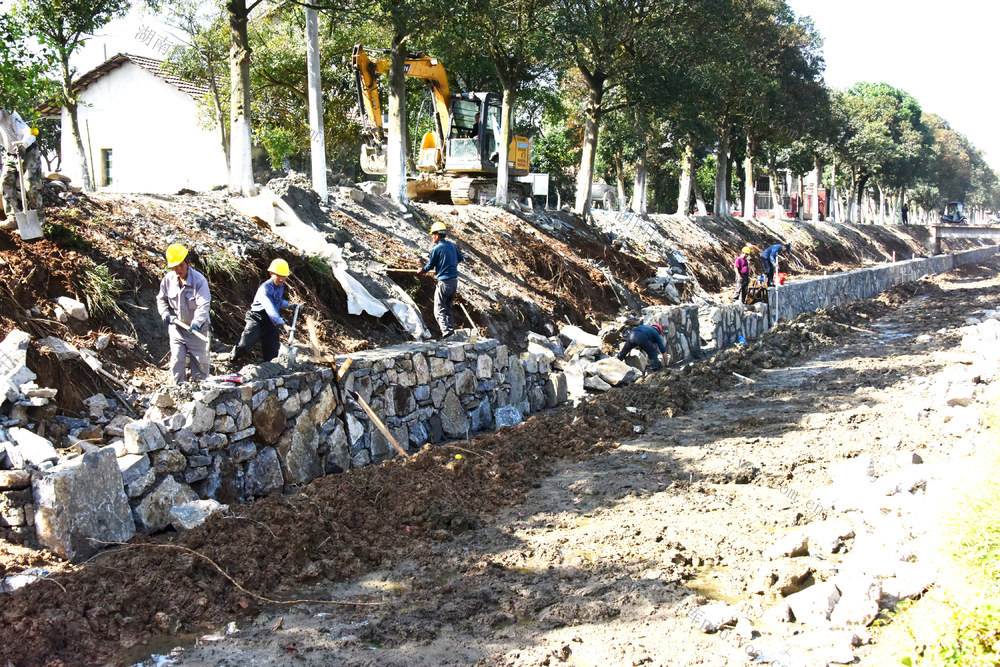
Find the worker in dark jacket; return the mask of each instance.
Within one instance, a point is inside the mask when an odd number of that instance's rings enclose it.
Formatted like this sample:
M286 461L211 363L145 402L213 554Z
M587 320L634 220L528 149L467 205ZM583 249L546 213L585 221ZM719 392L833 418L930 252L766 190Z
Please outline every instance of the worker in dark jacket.
M767 287L774 287L774 277L778 262L779 253L783 250L790 252L790 243L776 244L769 247L761 253L761 260L767 279Z
M636 326L630 333L623 348L617 358L623 362L633 348L640 348L648 357L651 370L656 371L661 369L661 354L663 363L668 363L668 357L665 344L662 337L662 327L658 324Z
M258 287L253 301L245 317L245 327L239 342L228 355L228 360L234 360L250 352L256 343L260 340L263 361L267 362L273 360L278 354L280 347L280 335L285 323L278 311L291 305L284 297L284 285L290 273L290 268L286 260L278 258L273 261L268 268L269 278Z
M447 227L443 222L435 222L430 229L435 245L425 266L417 272L421 275L433 270L437 278L437 286L434 299L434 312L443 338L454 334L455 325L452 313L452 307L457 291L458 263L464 261L464 256L454 243L446 239Z
M733 299L745 304L749 288L750 276L750 267L748 259L752 251L751 246L746 246L742 248L741 253L736 259L734 264L737 280L737 286Z

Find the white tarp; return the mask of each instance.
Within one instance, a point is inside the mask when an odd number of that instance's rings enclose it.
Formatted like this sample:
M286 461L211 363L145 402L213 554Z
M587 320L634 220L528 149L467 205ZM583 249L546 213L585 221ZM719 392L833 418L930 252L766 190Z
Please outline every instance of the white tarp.
M285 201L266 188L262 188L260 193L257 197L230 200L231 205L242 214L248 217L260 219L269 225L272 232L294 247L306 253L319 256L326 260L347 295L348 312L353 315L359 315L365 312L377 318L385 314L388 309L382 302L374 297L355 279L347 271L347 266L339 247L326 241L325 236L317 230L301 221ZM401 321L406 327L406 322Z

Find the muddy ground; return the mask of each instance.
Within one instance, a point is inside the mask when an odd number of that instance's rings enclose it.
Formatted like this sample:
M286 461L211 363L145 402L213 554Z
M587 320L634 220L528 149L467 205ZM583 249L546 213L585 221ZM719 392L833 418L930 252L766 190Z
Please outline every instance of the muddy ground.
M182 535L138 539L0 599L0 659L16 665L134 663L185 645L174 661L186 665L301 664L401 665L728 664L717 638L698 633L686 616L701 596L732 602L756 619L765 600L747 592L747 582L760 563L760 554L785 528L818 519L778 490L789 485L806 492L829 481L829 467L864 452L879 460L905 449L919 452L929 463L945 457L956 437L933 420L917 421L911 408L928 388L912 380L940 370L966 316L997 306L997 267L988 265L899 288L874 301L801 317L773 329L764 339L563 410L463 443L426 449L413 458L318 480L289 497L267 498ZM757 379L754 385L737 384L732 371ZM314 600L281 605L268 600Z

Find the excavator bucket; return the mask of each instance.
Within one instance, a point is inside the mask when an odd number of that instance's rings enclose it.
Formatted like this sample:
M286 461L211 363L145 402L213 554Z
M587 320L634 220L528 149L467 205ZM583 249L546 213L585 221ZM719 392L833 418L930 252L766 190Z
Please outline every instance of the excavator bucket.
M426 132L423 137L417 169L422 172L433 172L438 170L442 165L442 156L441 149L436 134L432 132Z
M386 148L384 144L372 146L373 145L363 144L360 158L362 170L367 174L376 175L382 175L387 173L387 161Z

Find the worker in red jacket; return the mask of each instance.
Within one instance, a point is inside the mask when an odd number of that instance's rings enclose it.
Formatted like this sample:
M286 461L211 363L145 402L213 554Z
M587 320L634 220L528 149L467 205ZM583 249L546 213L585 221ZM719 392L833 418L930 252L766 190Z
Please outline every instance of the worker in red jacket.
M751 246L743 246L741 253L736 259L734 265L737 281L737 287L734 293L734 300L745 304L749 288L750 272L749 257L752 251Z

